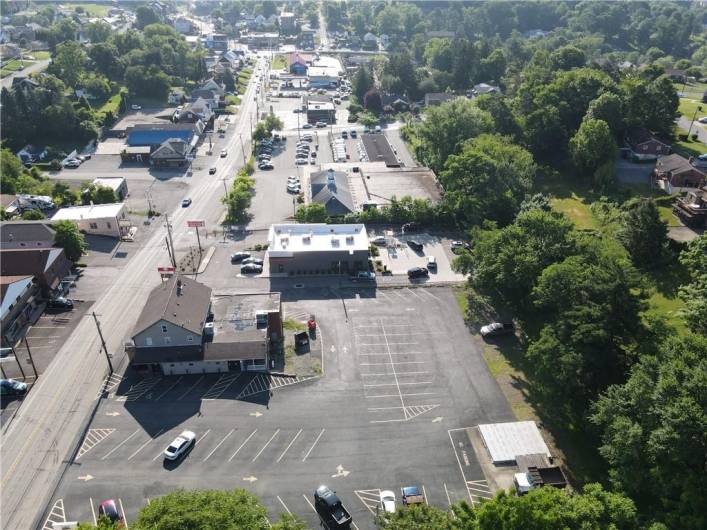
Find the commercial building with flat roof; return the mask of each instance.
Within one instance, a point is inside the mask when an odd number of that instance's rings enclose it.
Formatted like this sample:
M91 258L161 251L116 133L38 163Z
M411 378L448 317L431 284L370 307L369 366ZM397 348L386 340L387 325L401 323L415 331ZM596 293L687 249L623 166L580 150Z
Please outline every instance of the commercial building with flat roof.
M280 224L272 225L268 234L268 245L267 257L271 275L338 274L349 274L359 270L366 270L368 265L369 241L364 224L332 224L314 223L312 224Z
M385 162L386 166L391 167L400 167L400 162L397 156L393 150L387 138L384 134L362 134L361 137L369 162L373 162L380 161Z
M125 203L114 203L95 205L76 206L59 209L51 219L52 223L63 220L69 220L76 223L81 231L87 234L94 235L99 235L119 238L128 234L131 224L126 213Z

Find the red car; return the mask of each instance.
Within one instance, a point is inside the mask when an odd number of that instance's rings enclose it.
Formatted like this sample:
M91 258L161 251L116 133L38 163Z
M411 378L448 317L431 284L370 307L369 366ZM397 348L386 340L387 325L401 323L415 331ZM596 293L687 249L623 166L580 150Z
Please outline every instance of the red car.
M104 516L108 518L111 522L116 523L120 523L121 527L124 522L123 518L118 511L116 503L114 499L110 499L104 501L99 505L98 510L99 517Z

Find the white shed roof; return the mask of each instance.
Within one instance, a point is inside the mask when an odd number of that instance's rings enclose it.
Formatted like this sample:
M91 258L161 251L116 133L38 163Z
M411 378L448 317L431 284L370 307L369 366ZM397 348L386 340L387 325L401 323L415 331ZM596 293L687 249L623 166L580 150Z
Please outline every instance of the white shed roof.
M95 205L78 206L62 208L57 211L50 221L69 220L75 221L91 219L118 218L124 207L124 203L114 203Z
M545 454L549 459L551 455L534 421L500 423L479 425L481 436L494 464L509 463L515 462L517 455L534 454Z
M126 180L122 177L98 177L100 178L95 178L92 182L94 185L108 187L112 189L117 192Z

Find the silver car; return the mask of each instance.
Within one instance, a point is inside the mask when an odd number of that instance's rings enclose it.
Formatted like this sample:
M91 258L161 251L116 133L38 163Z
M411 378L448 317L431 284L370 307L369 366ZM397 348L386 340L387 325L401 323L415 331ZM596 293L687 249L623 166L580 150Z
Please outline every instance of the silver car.
M191 431L185 430L164 450L164 458L167 460L177 460L187 452L195 443L195 433Z

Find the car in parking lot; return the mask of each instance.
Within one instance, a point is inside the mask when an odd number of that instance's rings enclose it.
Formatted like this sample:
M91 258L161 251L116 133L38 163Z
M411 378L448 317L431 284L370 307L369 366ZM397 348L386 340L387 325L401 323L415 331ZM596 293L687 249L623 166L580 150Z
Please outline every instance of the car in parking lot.
M288 193L294 193L298 194L301 192L301 188L299 182L293 183L295 182L289 182L287 188Z
M217 169L215 166L212 166L209 170L209 174L212 175L216 173Z
M381 235L382 236L377 236L371 239L370 242L375 245L380 246L385 246L387 245L387 241L386 237Z
M514 333L514 326L512 322L493 322L480 328L480 334L484 337L489 337L506 335Z
M270 161L272 157L271 154L265 153L261 153L263 154L258 155L258 160L261 161Z
M132 104L131 107L132 110L140 110L143 108L140 105L136 104Z
M250 257L252 255L248 252L242 251L241 252L237 252L233 253L230 257L231 263L237 263L242 261Z
M323 485L317 488L314 494L315 507L318 514L325 519L325 523L328 527L341 528L348 528L352 521L350 513L348 512L339 498L333 490L327 486Z
M308 161L308 159L306 158L296 158L295 163L297 165L306 165Z
M184 455L195 443L196 437L194 432L185 430L173 440L165 450L163 454L165 459L173 461L178 459Z
M274 165L271 163L266 161L259 163L258 168L261 170L272 170L274 169Z
M288 182L299 182L299 177L295 175L292 175L288 176Z
M226 149L222 149L220 153L220 157L222 157L222 158L227 156L227 151Z
M384 513L395 513L396 509L396 502L395 495L392 491L388 490L384 490L380 492L380 510Z
M81 165L82 161L77 159L69 159L63 163L63 167L66 168L77 168Z
M192 199L190 198L186 198L182 200L181 205L183 207L187 207L191 205L192 201Z
M352 138L357 138L357 131L354 129L353 128L350 132L351 139Z
M241 263L242 263L242 265L250 264L254 264L262 266L264 263L263 259L251 257L249 257L244 259Z
M374 272L370 271L358 271L356 274L350 277L350 280L356 282L372 282L376 280L376 276Z
M699 119L698 122L703 124L707 124L707 116L706 116Z
M72 300L61 296L48 300L47 307L51 308L62 309L71 309L75 306Z
M407 240L407 245L411 248L416 251L422 251L423 249L423 244L415 240Z
M253 263L249 263L241 266L241 270L240 268L241 273L248 274L262 273L263 267L264 266L257 264Z
M427 264L426 265L429 271L430 270L436 270L437 268L437 261L435 256L427 256L426 259Z
M426 277L430 276L429 275L429 270L423 267L415 267L408 269L407 274L410 279Z
M420 226L419 223L415 222L409 222L402 225L401 230L402 234L418 232L420 230Z
M14 380L15 379L0 379L0 395L22 395L26 393L28 386L26 383Z
M309 129L313 128L313 125L309 123L306 123L302 125L303 130L304 129Z
M346 139L348 138L348 134L346 130L345 130L341 132L341 138Z
M123 526L124 521L117 508L115 500L110 499L104 501L99 504L98 509L98 516L101 517L102 516L107 518L113 523L119 526Z
M327 127L327 123L323 122L319 121L321 122L316 122L315 126L317 127L315 128L323 128Z
M450 242L451 251L456 252L462 249L469 249L470 245L461 241L457 240Z

